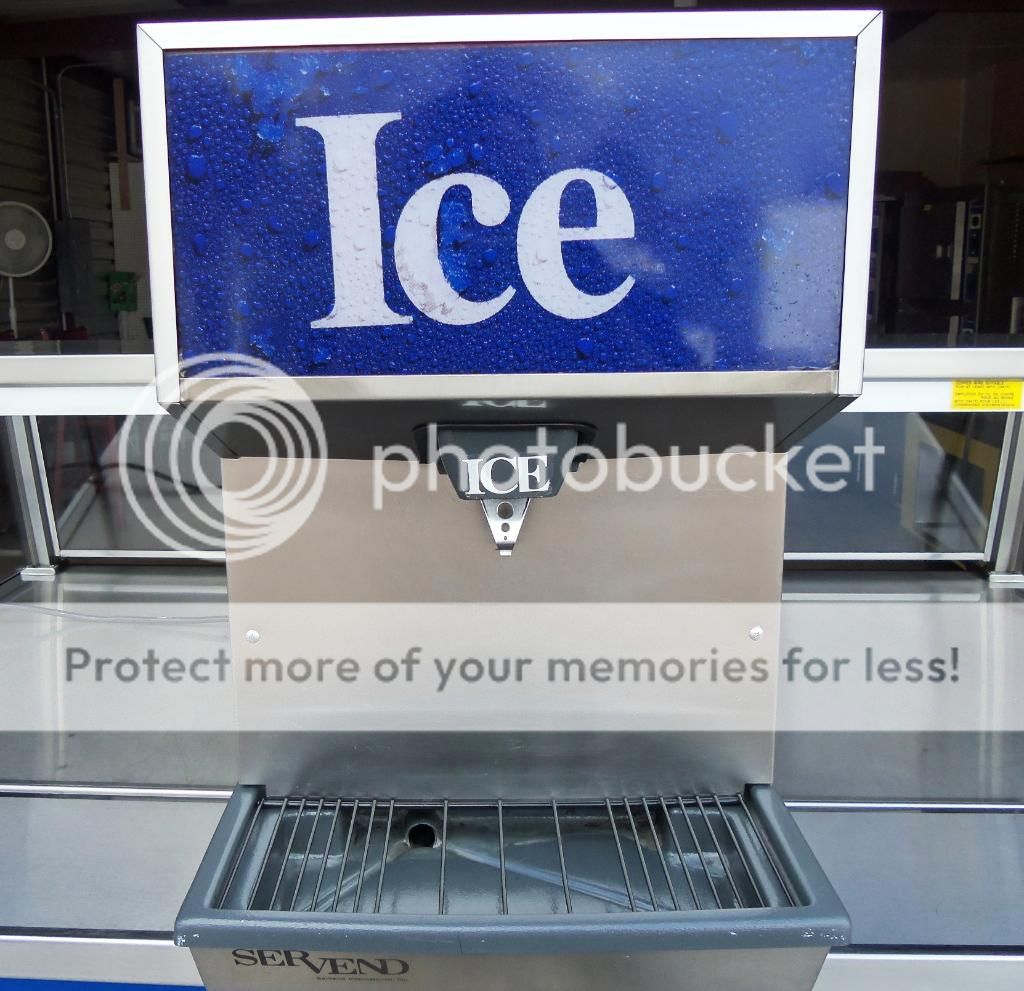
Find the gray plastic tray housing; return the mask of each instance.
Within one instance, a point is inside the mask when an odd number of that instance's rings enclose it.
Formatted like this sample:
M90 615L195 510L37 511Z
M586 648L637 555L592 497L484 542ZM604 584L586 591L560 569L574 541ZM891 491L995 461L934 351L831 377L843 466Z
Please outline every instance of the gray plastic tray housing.
M767 784L747 787L746 800L800 904L792 907L668 911L588 915L522 916L399 915L325 912L247 911L214 907L264 789L254 786L237 786L227 806L180 911L175 926L176 944L197 950L238 948L342 951L350 948L366 953L436 955L497 954L624 954L702 949L750 949L840 947L850 942L849 916L782 801Z

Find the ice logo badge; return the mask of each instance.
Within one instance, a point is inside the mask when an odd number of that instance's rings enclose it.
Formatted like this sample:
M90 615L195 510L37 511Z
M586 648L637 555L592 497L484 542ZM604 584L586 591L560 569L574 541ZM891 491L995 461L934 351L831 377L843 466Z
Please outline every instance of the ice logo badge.
M464 460L465 470L468 482L467 491L471 496L522 494L533 494L547 492L551 486L548 476L548 455L519 456L515 457L501 455L488 459L476 458ZM495 475L495 469L504 470L504 478Z
M310 323L312 328L346 328L406 324L414 318L394 312L385 301L376 147L376 139L383 127L401 120L400 112L298 118L295 124L318 132L323 139L327 169L328 203L333 257L334 305L327 315ZM634 215L625 193L609 176L591 169L573 168L560 171L541 182L527 198L519 217L516 242L517 260L523 283L534 300L550 314L573 320L590 319L611 310L625 298L636 281L630 275L605 294L589 294L576 286L566 270L561 249L563 242L633 239ZM441 264L437 235L438 215L444 196L454 186L469 189L474 221L489 228L506 223L513 207L507 192L497 180L477 173L461 173L431 180L414 192L401 210L395 232L394 253L398 278L408 299L422 314L448 325L473 325L494 316L510 302L517 290L512 284L488 300L468 300L447 281ZM597 209L594 225L586 227L562 227L560 219L562 196L569 184L583 181L592 189Z

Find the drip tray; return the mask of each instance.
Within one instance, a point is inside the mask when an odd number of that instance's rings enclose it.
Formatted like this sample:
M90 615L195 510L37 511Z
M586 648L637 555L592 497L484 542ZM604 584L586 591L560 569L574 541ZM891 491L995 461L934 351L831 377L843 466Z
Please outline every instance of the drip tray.
M742 796L605 800L594 804L361 801L292 798L259 800L251 821L252 831L240 848L217 908L265 911L407 914L548 915L789 906L799 904L762 839Z
M689 987L691 978L711 965L716 980L728 971L732 987L772 988L771 974L785 975L784 988L809 987L829 947L847 943L850 929L845 912L783 804L768 786L751 786L743 794L599 798L592 801L478 801L267 797L259 787L236 788L178 918L176 942L191 947L208 988L243 988L273 981L377 976L416 982L418 972L447 987L502 986L497 960L514 955L517 969L541 961L576 962L554 987L611 987L624 960L635 968L647 953L663 968L668 957L687 956L687 979L674 968L668 987ZM522 969L512 986L525 987Z

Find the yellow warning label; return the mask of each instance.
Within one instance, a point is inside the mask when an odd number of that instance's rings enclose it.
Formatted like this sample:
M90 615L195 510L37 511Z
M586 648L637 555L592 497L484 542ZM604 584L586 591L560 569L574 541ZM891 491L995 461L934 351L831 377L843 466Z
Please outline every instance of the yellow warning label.
M952 384L952 410L993 410L1020 409L1022 400L1022 380L975 379L973 380L955 380Z

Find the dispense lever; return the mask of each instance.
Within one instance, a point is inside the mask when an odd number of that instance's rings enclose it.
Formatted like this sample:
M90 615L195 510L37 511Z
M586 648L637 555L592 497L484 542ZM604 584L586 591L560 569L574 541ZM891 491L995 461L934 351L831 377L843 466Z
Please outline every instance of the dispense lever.
M496 546L501 556L511 556L530 505L530 498L509 498L484 498L481 502L485 519L489 527Z
M439 467L450 479L460 499L479 501L496 548L503 557L510 556L518 541L531 500L552 497L560 490L565 472L575 465L575 453L583 427L564 425L495 426L459 425L438 427L436 436Z

